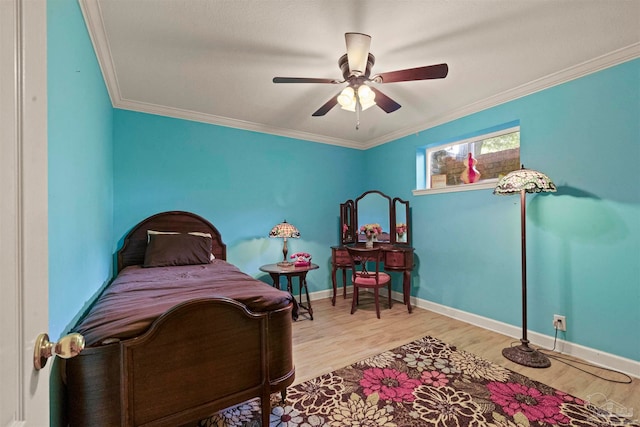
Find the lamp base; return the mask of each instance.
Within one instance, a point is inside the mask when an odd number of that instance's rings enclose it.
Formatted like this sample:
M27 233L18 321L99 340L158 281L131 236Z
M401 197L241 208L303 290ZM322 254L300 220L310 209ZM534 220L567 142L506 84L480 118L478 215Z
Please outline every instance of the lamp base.
M551 365L550 359L548 357L536 350L531 348L525 344L502 349L502 355L509 360L524 366L536 368L545 368Z
M277 263L277 266L282 267L293 267L294 265L294 263L292 262L286 261L282 261Z

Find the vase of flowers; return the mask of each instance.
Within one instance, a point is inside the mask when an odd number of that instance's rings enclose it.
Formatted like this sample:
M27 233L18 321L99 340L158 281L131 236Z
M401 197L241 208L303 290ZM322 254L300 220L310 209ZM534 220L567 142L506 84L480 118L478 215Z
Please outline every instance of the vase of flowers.
M373 243L375 239L378 235L382 233L382 229L379 224L375 223L376 224L366 224L360 227L359 232L365 235L366 239L365 247L369 248L373 248Z
M404 236L407 231L407 227L405 223L399 223L395 225L397 226L396 227L397 241L404 241Z

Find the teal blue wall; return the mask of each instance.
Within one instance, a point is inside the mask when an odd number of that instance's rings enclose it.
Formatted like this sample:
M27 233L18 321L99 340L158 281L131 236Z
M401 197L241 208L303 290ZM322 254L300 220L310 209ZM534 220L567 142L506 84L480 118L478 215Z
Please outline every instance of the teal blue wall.
M77 1L73 0L47 0L48 165L49 322L49 335L54 341L66 333L88 306L102 287L112 277L111 256L113 249L113 110ZM64 426L64 394L61 381L60 361L56 359L52 362L50 388L50 426Z
M636 163L640 157L640 60L635 60L404 138L367 151L371 164L381 160L398 166L391 173L370 171L370 185L411 201L413 226L413 242L419 267L413 277L413 294L423 299L514 325L521 325L520 215L519 197L493 196L491 189L413 197L410 191L416 184L415 152L417 148L514 120L521 120L521 159L526 167L539 170L550 176L558 187L558 193L527 196L528 329L553 336L552 319L554 313L567 316L568 330L563 338L571 342L635 360L640 360L640 335L633 333L640 324L640 191Z
M282 260L282 240L267 238L272 227L286 219L301 231L301 239L289 239L289 254L300 251L308 252L322 269L309 273L308 280L310 291L327 289L330 275L330 245L336 244L338 239L339 203L361 192L359 166L362 151L200 123L116 109L114 119L114 175L115 179L114 234L120 240L132 226L149 215L166 210L184 210L197 213L210 220L220 231L228 248L228 260L255 277L263 278L258 268L263 264Z
M111 254L113 250L113 110L77 0L48 0L47 7L48 116L48 164L49 272L49 335L55 340L70 327L76 317L99 289L111 276Z

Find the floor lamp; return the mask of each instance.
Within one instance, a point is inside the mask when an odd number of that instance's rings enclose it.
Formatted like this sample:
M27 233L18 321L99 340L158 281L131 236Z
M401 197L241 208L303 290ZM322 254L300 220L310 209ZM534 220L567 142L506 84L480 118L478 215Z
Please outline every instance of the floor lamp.
M538 351L530 347L527 337L527 294L526 271L526 219L525 214L526 204L525 193L556 192L556 187L549 177L542 173L534 170L525 169L523 165L521 169L511 172L499 180L492 194L501 195L510 195L519 194L521 207L521 252L522 274L522 333L521 344L503 349L502 353L505 358L521 365L537 368L545 368L551 365L549 358Z

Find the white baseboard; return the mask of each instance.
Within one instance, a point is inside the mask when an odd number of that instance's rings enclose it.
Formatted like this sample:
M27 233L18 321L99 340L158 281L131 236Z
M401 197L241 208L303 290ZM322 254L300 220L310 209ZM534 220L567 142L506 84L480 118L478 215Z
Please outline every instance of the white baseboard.
M559 339L557 339L555 351L561 354L570 355L601 367L619 371L640 379L640 362ZM522 332L521 328L478 315L414 297L411 297L411 304L415 307L424 309L461 321L517 339L521 338ZM554 337L535 332L527 331L527 337L536 348L549 349L553 348L554 342ZM312 293L310 297L312 301L317 299L332 298L332 289ZM399 301L403 300L402 293L393 291L392 295L393 299ZM351 293L353 287L347 286L347 296ZM342 289L338 288L338 297L342 296Z

